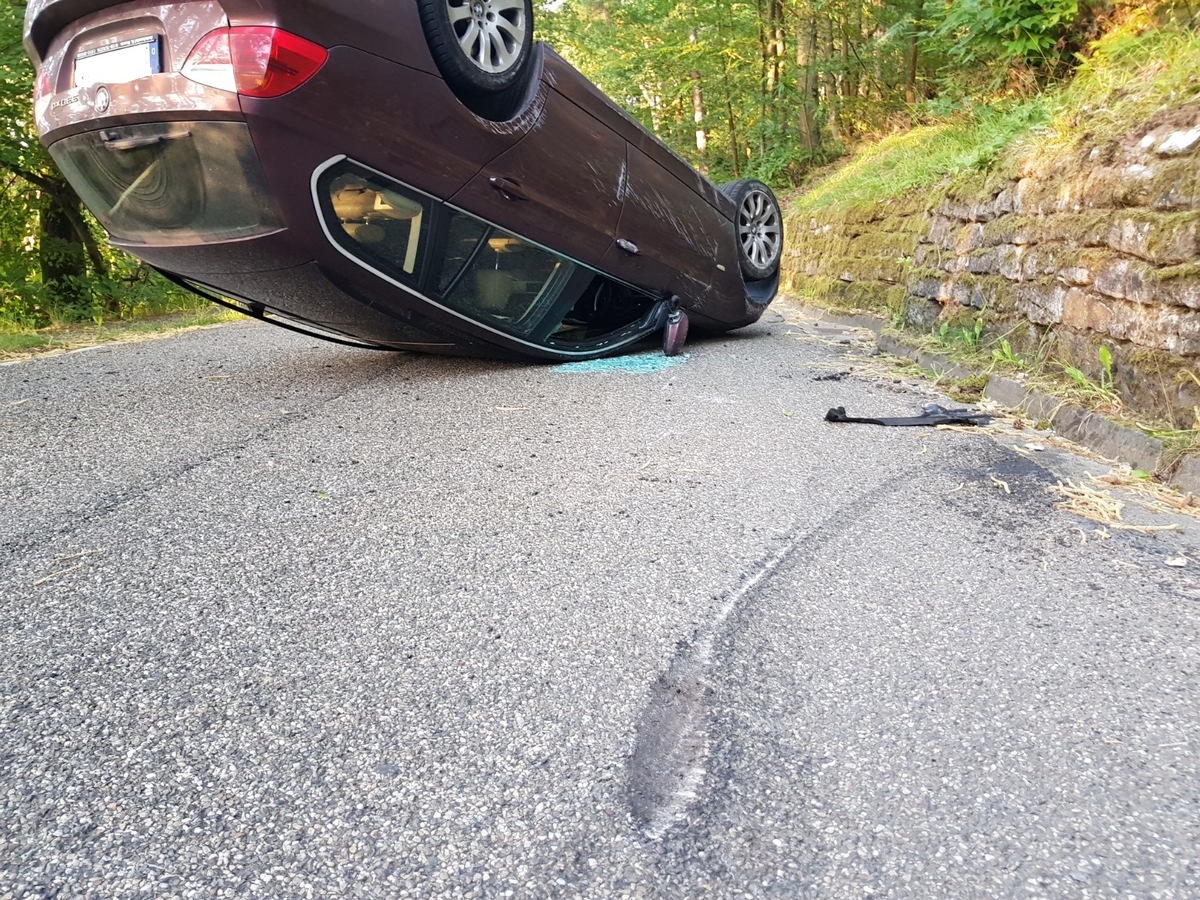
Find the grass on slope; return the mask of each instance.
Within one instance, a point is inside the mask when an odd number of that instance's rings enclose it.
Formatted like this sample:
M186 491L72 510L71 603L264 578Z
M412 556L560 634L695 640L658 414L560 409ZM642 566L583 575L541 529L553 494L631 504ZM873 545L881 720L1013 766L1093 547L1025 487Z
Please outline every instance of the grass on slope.
M1177 108L1200 104L1200 13L1189 21L1169 21L1159 27L1144 9L1135 10L1128 19L1093 45L1091 54L1080 65L1072 82L1049 98L1054 136L1047 145L1069 147L1084 137L1094 144L1117 140L1147 122L1163 107Z
M799 214L810 214L826 208L859 207L881 203L930 188L957 174L985 169L1014 141L1028 134L1032 128L1046 123L1049 117L1044 99L1038 98L992 106L978 106L972 111L940 124L918 127L902 134L891 136L863 149L849 162L798 198L791 208Z
M820 215L820 211L871 206L929 190L931 202L940 195L931 189L948 184L955 176L988 168L1008 150L1055 154L1068 151L1084 139L1097 144L1114 140L1140 127L1165 105L1177 107L1200 103L1200 34L1194 21L1155 22L1145 9L1138 9L1094 45L1072 82L1026 100L977 105L971 111L944 122L891 136L864 148L850 160L790 204L790 215Z

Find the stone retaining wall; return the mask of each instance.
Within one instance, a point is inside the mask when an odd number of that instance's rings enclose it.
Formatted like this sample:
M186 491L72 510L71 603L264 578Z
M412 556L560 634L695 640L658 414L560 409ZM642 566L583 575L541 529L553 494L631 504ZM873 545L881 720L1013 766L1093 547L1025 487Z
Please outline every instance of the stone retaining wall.
M883 312L911 328L928 331L940 321L986 322L985 337L1006 338L1025 358L1052 358L1076 366L1097 380L1107 377L1098 348L1106 346L1113 359L1111 378L1128 403L1169 415L1181 427L1192 427L1200 405L1200 106L1161 113L1136 133L1105 147L1087 147L1068 160L1027 156L1008 166L1008 171L972 179L935 197L910 197L882 207L798 222L791 216L783 283L798 295Z

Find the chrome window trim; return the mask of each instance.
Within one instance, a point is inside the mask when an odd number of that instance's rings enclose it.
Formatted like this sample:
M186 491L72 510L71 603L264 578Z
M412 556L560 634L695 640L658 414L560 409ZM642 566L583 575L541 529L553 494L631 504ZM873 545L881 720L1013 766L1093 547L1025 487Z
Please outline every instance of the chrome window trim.
M315 169L310 181L312 198L318 222L329 243L340 253L355 264L414 297L464 321L504 339L530 348L563 356L590 356L596 354L597 349L574 351L528 341L489 325L441 303L388 275L356 256L340 244L333 234L322 212L318 183L323 174L339 163L348 162L388 180L432 201L513 235L521 240L603 277L623 284L642 293L646 292L566 256L559 252L533 241L529 241L506 228L453 205L428 193L412 187L380 170L357 161L344 154L339 154L327 160ZM640 341L651 332L639 330L634 336L598 349L603 352L622 348Z

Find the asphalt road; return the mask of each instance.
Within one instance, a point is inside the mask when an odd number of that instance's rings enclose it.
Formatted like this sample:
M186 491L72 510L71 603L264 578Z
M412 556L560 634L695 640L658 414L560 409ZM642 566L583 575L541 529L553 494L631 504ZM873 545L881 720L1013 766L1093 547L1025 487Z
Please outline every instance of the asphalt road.
M70 896L1189 897L1200 895L1200 535L1107 530L1057 508L1050 486L1093 465L1056 451L1020 452L1026 436L824 423L831 405L859 415L908 415L938 396L867 355L870 346L786 307L738 335L693 344L674 366L654 355L598 366L544 367L350 351L248 322L0 367L0 897Z

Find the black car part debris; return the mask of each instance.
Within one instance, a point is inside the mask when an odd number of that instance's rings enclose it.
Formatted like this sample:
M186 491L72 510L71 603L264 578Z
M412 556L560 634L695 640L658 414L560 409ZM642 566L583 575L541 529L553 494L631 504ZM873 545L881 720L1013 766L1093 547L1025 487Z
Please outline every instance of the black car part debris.
M965 409L947 409L935 404L929 404L923 408L922 414L918 416L878 418L848 416L843 407L832 408L825 415L825 421L839 423L859 423L898 427L950 425L981 426L990 424L992 420L990 416Z

